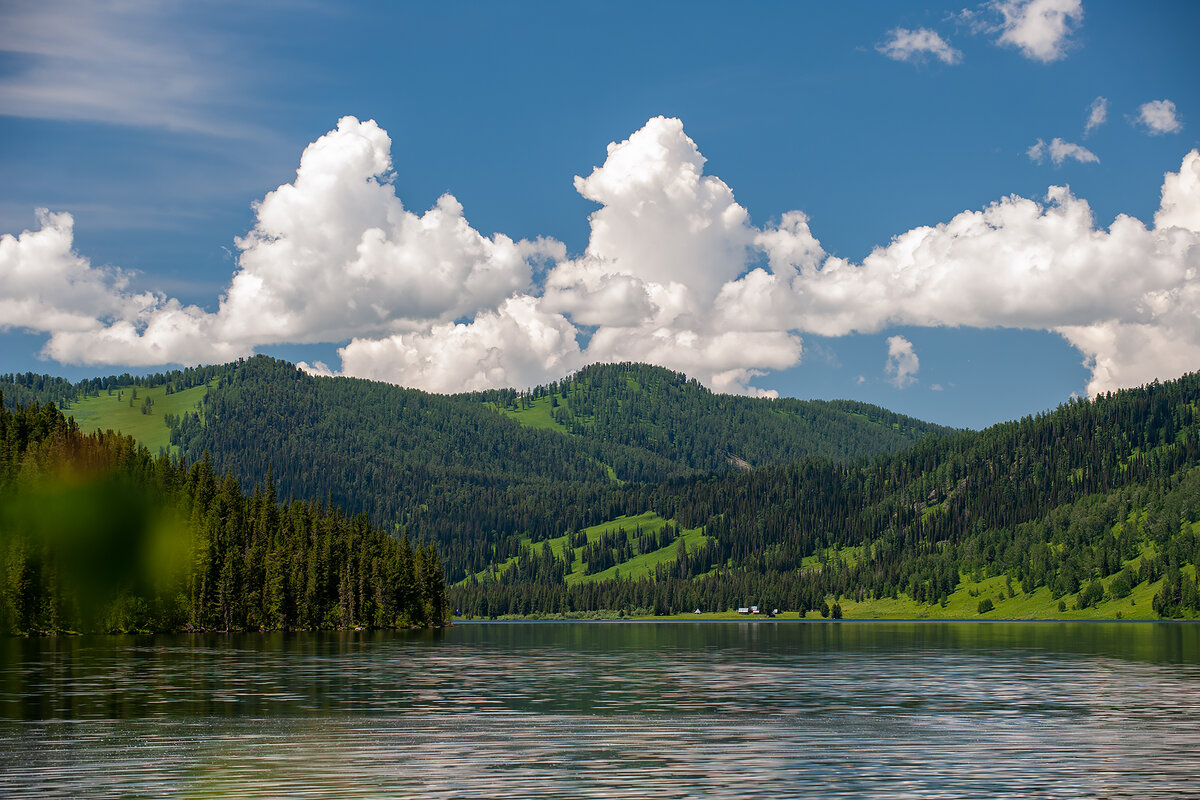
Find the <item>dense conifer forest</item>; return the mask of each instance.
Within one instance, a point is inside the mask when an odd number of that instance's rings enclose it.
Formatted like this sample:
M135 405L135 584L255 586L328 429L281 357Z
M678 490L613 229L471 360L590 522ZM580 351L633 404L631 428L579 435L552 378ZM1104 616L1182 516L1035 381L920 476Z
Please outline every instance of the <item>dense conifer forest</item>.
M1200 374L1066 405L1050 413L955 436L929 437L907 451L851 465L816 458L737 475L625 489L626 495L641 495L626 506L650 509L687 527L703 525L708 542L647 579L594 583L511 581L503 570L472 578L453 589L452 600L469 613L483 615L635 608L661 613L694 608L722 610L748 605L830 613L829 598L908 598L923 604L942 604L967 577L1005 576L1009 592L1032 594L1042 586L1065 605L1082 609L1107 597L1124 597L1137 585L1162 581L1153 606L1161 617L1191 616L1200 611L1196 577L1200 545Z
M737 460L783 464L802 454L830 452L842 460L905 447L929 433L949 430L867 405L758 400L715 395L681 375L660 368L627 364L591 368L553 388L557 391L570 384L592 404L624 405L633 435L619 436L617 421L580 425L578 434L529 427L497 411L496 400L509 399L515 405L542 402L548 386L524 392L441 396L372 381L313 377L282 361L259 357L228 366L208 392L202 409L177 421L170 438L190 460L209 453L218 469L229 470L245 484L261 482L271 468L284 497L326 497L339 506L366 513L378 525L402 524L422 540L441 544L451 582L516 553L521 537L542 540L625 513L640 513L620 487L739 471Z
M733 467L747 468L792 462L812 455L843 461L901 450L930 433L948 433L953 431L872 405L850 401L803 401L789 398L771 399L715 394L684 374L649 365L627 363L591 365L561 381L521 392L500 390L467 395L513 412L542 404L560 430L589 440L629 446L658 455L675 466L675 474L723 472ZM623 478L662 478L666 475L631 475L619 473Z
M842 609L899 602L908 614L962 607L969 594L970 615L1000 614L1017 605L1077 614L1119 600L1143 616L1192 617L1200 613L1196 569L1200 552L1200 375L1123 391L978 431L953 431L855 402L807 403L714 395L676 372L635 364L592 366L559 382L528 390L441 396L364 380L313 377L284 362L258 357L224 366L142 378L143 385L208 386L199 408L169 420L171 441L192 471L208 469L230 497L239 485L276 487L255 490L244 516L255 520L273 490L314 515L332 514L342 529L409 531L422 549L435 542L446 563L448 603L467 616L722 611L749 606L840 616ZM52 391L69 400L122 384L117 378L65 387L40 376L8 376L34 400ZM246 605L244 625L312 625L319 615L281 619L261 603ZM341 600L324 606L324 624L358 623L375 612L345 611ZM658 520L647 528L607 524L623 518ZM362 516L349 521L332 509L343 506Z
M17 634L83 631L280 630L443 625L447 615L443 568L432 545L413 547L407 536L375 527L362 515L351 517L320 502L278 502L271 477L248 497L230 474L218 475L208 458L191 463L162 455L155 457L129 437L111 432L83 433L51 403L15 410L0 409L0 627Z

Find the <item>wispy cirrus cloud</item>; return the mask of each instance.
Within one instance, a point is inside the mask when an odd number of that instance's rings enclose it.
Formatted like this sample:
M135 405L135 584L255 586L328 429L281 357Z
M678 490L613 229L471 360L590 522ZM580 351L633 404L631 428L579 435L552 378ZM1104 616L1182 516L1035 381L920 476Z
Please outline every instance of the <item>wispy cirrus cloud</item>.
M1065 141L1060 138L1055 138L1048 144L1043 140L1039 138L1026 152L1031 161L1042 164L1048 156L1055 166L1060 166L1067 160L1073 160L1082 163L1099 163L1099 158L1088 149L1078 144Z
M921 28L913 30L898 27L889 31L886 39L876 47L876 50L887 57L897 61L919 62L931 57L946 64L956 64L962 61L962 53L944 40L940 34L928 28Z
M255 73L239 67L239 52L227 34L210 26L198 27L183 19L184 5L137 0L63 0L38 3L5 3L0 6L0 51L9 55L11 66L0 79L0 115L6 116L149 127L221 137L258 137L263 133L245 122L236 105Z
M1084 136L1089 135L1092 131L1105 123L1107 119L1109 104L1108 100L1104 96L1099 96L1089 105L1088 116L1084 131Z

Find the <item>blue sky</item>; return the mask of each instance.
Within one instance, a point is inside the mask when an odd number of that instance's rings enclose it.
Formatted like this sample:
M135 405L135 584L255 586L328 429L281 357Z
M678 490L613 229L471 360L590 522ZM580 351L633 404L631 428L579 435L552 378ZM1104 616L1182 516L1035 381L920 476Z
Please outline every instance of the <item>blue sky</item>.
M264 352L340 372L440 390L541 382L595 359L650 360L685 371L719 390L862 399L947 424L979 426L1052 407L1069 398L1199 368L1200 168L1185 159L1200 144L1199 5L1038 0L965 6L882 3L438 4L213 3L6 4L0 12L0 322L0 371L37 371L81 377ZM1164 174L1177 179L1164 206ZM1139 224L1110 227L1121 213Z

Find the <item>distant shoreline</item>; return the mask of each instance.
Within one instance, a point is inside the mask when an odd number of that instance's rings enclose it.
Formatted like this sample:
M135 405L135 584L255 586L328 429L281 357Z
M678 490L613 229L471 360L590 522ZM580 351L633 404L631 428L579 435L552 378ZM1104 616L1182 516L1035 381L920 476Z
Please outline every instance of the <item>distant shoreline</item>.
M712 616L691 618L684 616L657 617L595 618L557 618L535 617L504 619L481 618L475 619L456 619L451 627L459 625L491 624L550 623L652 623L659 624L710 623L825 624L921 623L986 624L1037 623L1069 624L1128 623L1148 624L1167 623L1197 624L1200 620L1178 619L1105 619L991 618L987 619L953 618L880 618L829 619L825 618L771 617L759 616L718 617Z

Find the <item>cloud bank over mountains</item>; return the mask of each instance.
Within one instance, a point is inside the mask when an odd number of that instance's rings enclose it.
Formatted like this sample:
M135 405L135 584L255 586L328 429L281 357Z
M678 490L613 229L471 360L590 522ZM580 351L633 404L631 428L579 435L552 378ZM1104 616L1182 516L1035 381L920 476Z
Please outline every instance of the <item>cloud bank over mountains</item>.
M535 385L590 362L638 360L682 370L720 391L756 394L754 378L801 362L804 333L837 336L904 326L1013 327L1057 332L1080 351L1091 373L1091 394L1178 375L1200 365L1200 157L1194 150L1164 179L1161 206L1150 226L1125 214L1099 228L1086 200L1053 186L1040 201L1012 195L944 222L903 232L856 264L826 253L799 210L757 227L722 179L704 173L705 159L678 119L655 118L622 142L610 144L605 162L574 182L577 192L600 206L590 216L590 240L581 255L550 238L516 241L500 233L487 236L472 228L460 203L448 193L422 214L405 208L392 181L391 139L376 123L348 117L304 150L295 179L257 202L254 229L238 240L238 266L214 313L159 294L131 292L126 273L93 265L74 251L71 215L39 212L40 229L0 237L0 326L48 332L44 355L64 363L140 365L226 361L274 343L342 342L340 373L439 391ZM908 340L890 338L888 372L898 388L913 383L919 362Z

